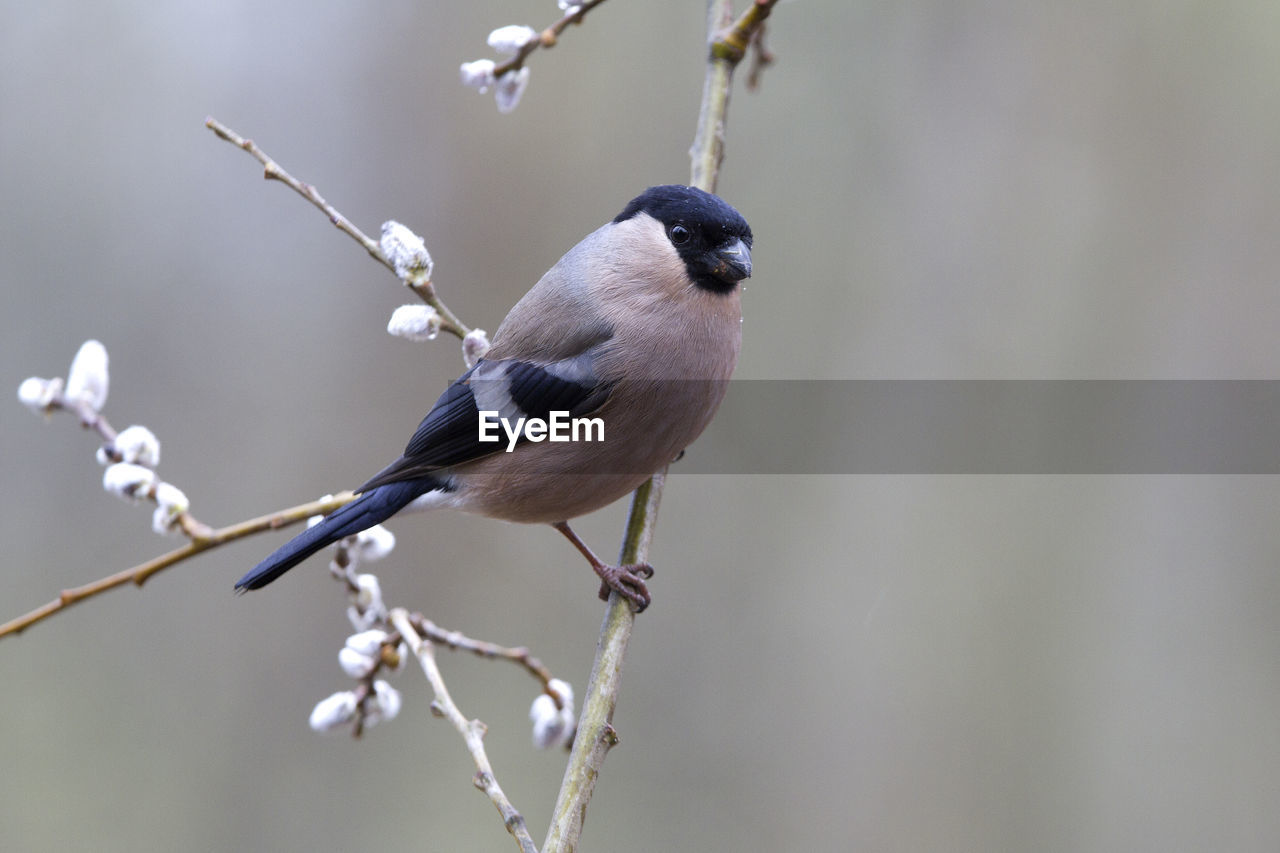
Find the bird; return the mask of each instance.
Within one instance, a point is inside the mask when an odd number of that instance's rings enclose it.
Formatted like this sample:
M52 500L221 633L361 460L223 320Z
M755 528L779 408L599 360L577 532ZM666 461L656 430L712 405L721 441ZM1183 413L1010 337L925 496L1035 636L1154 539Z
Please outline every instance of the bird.
M613 218L564 254L512 308L493 336L490 350L441 394L397 458L355 491L358 496L277 549L235 583L238 593L261 588L324 547L380 523L399 512L447 507L508 521L551 524L581 552L601 581L600 598L615 590L639 612L650 605L649 564L608 565L569 526L568 521L612 503L633 490L684 452L711 420L724 395L739 354L741 338L740 283L751 275L752 230L739 212L717 195L686 185L658 185L642 191ZM579 440L555 441L535 430L534 420L553 421L557 413L588 422ZM481 440L487 420L489 440Z

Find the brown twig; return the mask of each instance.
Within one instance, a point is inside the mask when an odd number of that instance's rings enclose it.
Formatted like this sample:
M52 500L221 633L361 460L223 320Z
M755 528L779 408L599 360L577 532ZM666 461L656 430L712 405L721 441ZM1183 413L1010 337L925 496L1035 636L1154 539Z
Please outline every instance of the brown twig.
M317 514L329 513L352 500L355 496L350 491L338 495L300 505L218 529L208 529L206 534L177 549L133 567L81 586L62 591L58 598L0 626L0 638L19 633L29 627L75 604L119 586L131 583L140 586L156 573L209 549L263 531L275 529L297 523Z
M571 24L580 23L586 14L606 0L587 0L580 5L572 8L560 19L541 31L538 38L529 41L510 59L494 67L493 73L495 78L501 77L503 74L520 69L529 55L539 48L550 48L556 45L560 34Z
M415 613L413 619L415 626L421 635L435 643L453 650L468 651L482 658L506 660L522 667L541 683L545 690L554 677L548 668L525 647L508 647L468 637L460 632L443 629L430 620Z
M435 698L432 704L433 711L447 719L462 736L477 770L473 783L488 796L503 818L504 824L524 853L538 853L524 818L511 802L497 781L483 743L486 726L479 720L468 720L454 702L444 682L436 661L432 643L421 635L407 611L402 608L390 610L390 620L419 663L432 689Z
M764 69L775 62L776 56L766 47L765 40L768 25L762 22L756 30L751 42L751 61L745 83L747 90L754 92L759 88Z
M369 255L395 273L395 267L383 252L378 242L370 238L321 196L313 185L300 181L284 169L252 140L244 137L212 117L208 117L204 124L220 138L246 151L264 166L264 179L279 181L292 189L324 213L332 224L360 244ZM438 296L430 280L418 283L404 282L422 301L436 310L441 318L441 329L462 338L470 331Z
M219 529L215 529L197 519L186 510L178 514L175 523L190 541L184 546L135 566L80 586L63 590L56 599L0 625L0 639L20 633L27 628L77 603L128 583L141 586L155 574L203 551L252 534L285 526L304 520L313 515L331 512L354 498L352 491L286 509ZM108 458L115 463L123 460L114 446L119 434L105 417L86 402L57 393L51 397L41 410L47 415L56 411L65 411L75 415L83 427L94 430L103 440ZM155 499L154 485L149 491L136 493L135 497Z

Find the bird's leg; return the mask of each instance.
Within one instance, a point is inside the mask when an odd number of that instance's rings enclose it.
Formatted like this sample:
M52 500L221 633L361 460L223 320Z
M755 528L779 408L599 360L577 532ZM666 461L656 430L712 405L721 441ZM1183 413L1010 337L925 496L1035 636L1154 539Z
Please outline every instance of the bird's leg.
M597 575L601 578L602 584L599 595L602 600L607 600L610 592L615 591L634 605L637 612L642 612L650 603L651 599L644 581L654 575L654 569L646 563L615 566L605 564L593 552L572 530L566 522L557 522L551 525L565 536L580 552L588 561Z

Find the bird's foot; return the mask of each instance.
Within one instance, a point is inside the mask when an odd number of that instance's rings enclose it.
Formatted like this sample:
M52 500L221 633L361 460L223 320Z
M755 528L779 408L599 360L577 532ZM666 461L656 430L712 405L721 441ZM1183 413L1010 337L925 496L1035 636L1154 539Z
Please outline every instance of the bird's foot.
M618 566L602 565L593 567L602 580L599 596L602 600L608 600L610 592L615 592L632 603L637 613L644 611L651 602L651 598L644 580L653 577L654 571L650 565L644 563Z

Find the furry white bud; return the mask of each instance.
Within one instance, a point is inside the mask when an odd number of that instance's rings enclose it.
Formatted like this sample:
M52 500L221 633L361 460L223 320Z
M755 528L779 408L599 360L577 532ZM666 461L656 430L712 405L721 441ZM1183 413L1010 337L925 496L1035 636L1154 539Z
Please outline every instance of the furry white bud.
M107 400L109 384L108 361L107 352L103 344L96 340L90 340L82 344L71 365L67 379L65 395L67 399L82 402L95 412L100 412Z
M177 523L178 517L189 509L189 502L186 496L178 487L166 482L157 482L154 491L154 496L158 506L153 514L153 529L160 534L164 534L174 529Z
M563 708L557 708L555 700L548 692L541 693L533 702L530 711L530 718L533 725L533 743L535 748L542 749L566 745L571 741L575 728L576 717L573 707L573 691L569 684L559 679L552 679L547 688L558 694L563 703Z
M104 471L103 486L105 490L127 500L138 500L148 495L156 481L156 474L150 469L136 464L120 462L111 465Z
M520 25L509 25L493 30L488 37L488 45L497 52L509 56L514 56L530 42L538 38L538 33L531 27Z
M386 632L378 629L373 629L354 634L348 637L345 644L346 648L368 657L374 658L379 656L381 647L388 636Z
M573 711L574 701L574 692L572 687L569 683L557 678L553 678L549 682L548 686L550 690L555 692L560 698L564 706L564 712L567 713L571 721L576 719Z
M393 267L398 277L407 284L419 285L429 281L433 270L433 261L426 247L423 238L404 225L392 220L383 223L380 244L381 251Z
M160 535L164 535L175 529L178 515L170 512L165 506L158 506L153 512L152 523L153 531Z
M356 696L352 691L344 691L331 695L317 704L310 715L309 724L314 731L321 732L331 731L352 721L355 715L357 707Z
M153 468L160 462L160 445L155 435L146 426L132 425L121 431L112 444L114 450L124 462L134 463Z
M557 0L558 6L561 10L567 13L575 10L582 5L582 0Z
M504 74L497 81L495 91L497 107L500 113L510 113L517 107L529 80L530 70L527 66Z
M64 383L61 378L45 379L38 377L30 377L22 382L18 390L18 397L21 403L36 413L47 413L52 405L63 391Z
M465 63L460 66L460 75L462 83L466 86L474 88L484 94L495 82L494 70L496 66L493 60L487 59L481 59Z
M155 490L155 499L160 506L167 508L175 514L189 511L189 502L186 496L178 487L166 482L159 482Z
M363 610L354 605L352 605L347 608L348 619L354 629L359 630L365 630L381 621L382 614L372 609L367 610Z
M345 645L339 652L339 664L343 671L350 677L356 679L364 678L373 671L377 663L377 659L361 653Z
M357 534L355 546L358 552L359 559L365 561L377 561L388 555L394 548L396 540L393 533L382 525L378 524Z
M387 611L382 595L379 581L376 575L365 573L356 575L353 581L356 587L355 601L347 610L349 620L356 631L363 632L384 621L387 617Z
M437 335L441 325L441 317L435 309L426 305L402 305L394 311L387 325L387 331L392 335L415 341L433 340Z
M376 575L366 573L357 575L355 579L355 584L357 588L356 603L361 610L381 609L384 607L382 594L380 588L380 583Z
M398 715L402 705L401 693L384 680L378 680L374 682L374 695L366 704L366 725L372 726L384 721L390 721Z
M530 718L533 724L532 735L532 741L535 748L540 749L546 749L556 744L559 740L563 733L560 723L560 717L553 699L545 693L539 695L534 701L530 710Z
M490 343L485 330L477 328L468 332L463 338L462 345L464 362L468 368L474 367L477 362L486 354L490 347Z

